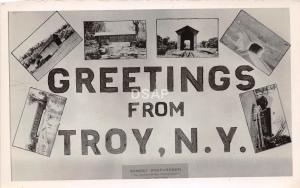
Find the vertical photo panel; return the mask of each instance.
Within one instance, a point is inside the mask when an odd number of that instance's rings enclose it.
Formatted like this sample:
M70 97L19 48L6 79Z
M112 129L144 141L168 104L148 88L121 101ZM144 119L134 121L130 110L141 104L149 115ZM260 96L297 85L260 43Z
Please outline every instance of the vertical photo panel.
M66 102L66 98L33 88L30 88L29 91L22 114L13 144L13 146L36 153L47 156L50 156L59 126L61 118Z
M287 143L291 143L291 138L289 132L287 123L282 106L277 86L275 83L271 85L267 86L250 91L240 94L240 98L246 120L255 152L259 152L274 148Z

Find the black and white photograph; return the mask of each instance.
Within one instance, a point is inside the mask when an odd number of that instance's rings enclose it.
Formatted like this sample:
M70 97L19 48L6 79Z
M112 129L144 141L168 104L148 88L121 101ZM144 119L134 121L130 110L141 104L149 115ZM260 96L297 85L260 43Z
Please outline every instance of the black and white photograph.
M55 12L26 39L16 48L11 52L14 56L33 77L37 80L39 80L46 74L61 60L74 48L83 40L79 35L66 21L58 12Z
M157 25L157 57L176 58L203 58L218 57L218 18L193 18L181 19L158 19L156 23Z
M290 44L257 20L246 12L241 10L237 16L222 37L220 41L226 46L232 50L240 56L266 74L270 75L279 63L289 48Z
M291 142L291 138L289 132L287 123L282 106L277 86L276 84L271 85L260 88L240 94L240 98L250 134L254 149L255 153L277 147L284 144Z
M146 59L146 20L129 20L127 21L84 21L84 48L85 60L89 60L120 59Z
M56 136L60 123L61 118L66 102L66 98L33 88L30 88L25 104L16 134L14 139L13 146L49 157L51 153L52 149Z
M9 178L15 182L38 181L103 181L110 179L205 178L265 177L293 176L293 152L295 141L293 107L296 102L292 98L294 82L291 78L293 71L292 51L288 50L274 72L268 76L219 41L242 8L290 42L295 33L291 34L291 11L287 8L247 8L243 7L229 8L181 7L149 9L119 9L113 6L108 9L104 6L96 6L93 2L85 5L94 5L90 9L74 10L59 10L56 14L61 15L80 36L83 40L40 80L36 81L11 53L21 42L35 30L53 14L53 10L41 11L19 10L8 12L7 38L3 44L8 43L5 55L1 79L6 76L3 90L4 103L8 107L2 123L5 132L7 161L11 169L8 173Z

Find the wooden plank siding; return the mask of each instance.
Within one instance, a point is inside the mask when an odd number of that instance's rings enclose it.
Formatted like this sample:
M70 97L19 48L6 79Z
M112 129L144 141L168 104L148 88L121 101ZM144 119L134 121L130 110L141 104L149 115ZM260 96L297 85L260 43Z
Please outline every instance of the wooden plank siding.
M97 41L99 42L103 41L107 41L108 40L110 42L131 42L136 40L136 35L134 34L130 34L126 35L112 35L100 36L96 36Z

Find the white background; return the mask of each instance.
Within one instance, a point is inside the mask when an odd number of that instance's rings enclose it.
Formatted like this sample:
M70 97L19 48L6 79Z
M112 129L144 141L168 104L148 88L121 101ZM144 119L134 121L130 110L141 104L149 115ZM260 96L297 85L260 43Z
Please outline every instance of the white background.
M222 35L238 13L239 9L214 9L206 10L121 11L60 11L61 14L83 38L83 21L98 20L130 20L135 19L146 20L147 34L147 59L119 60L83 60L83 41L61 61L55 67L65 68L70 74L70 87L68 91L59 95L66 97L67 101L62 117L59 129L66 130L77 130L77 135L71 137L71 156L63 156L63 136L57 136L50 159L12 147L12 158L13 180L83 179L122 178L121 165L156 164L189 163L189 177L248 176L291 175L291 144L286 145L257 154L254 153L252 144L238 94L244 92L236 88L237 84L241 83L235 76L235 69L241 65L251 65L222 44L219 45L219 57L213 58L181 58L173 59L156 57L156 18L175 18L179 16L183 18L219 18L219 33ZM135 73L130 76L136 76L136 83L132 83L131 87L136 85L149 89L149 73L143 73L143 66L162 66L162 72L157 74L157 89L166 89L166 66L174 66L174 90L162 99L131 99L130 93L122 93L122 67L141 67L141 73ZM49 92L47 74L38 82L11 56L10 62L11 74L11 137L13 138L21 115L28 88L33 87ZM290 85L289 50L272 74L268 76L256 68L250 73L255 79L255 89L277 82L287 119L290 126ZM10 16L10 50L12 50L29 35L38 23L42 23L52 12L12 12ZM289 24L288 9L245 9L249 14L254 16L289 42ZM183 101L185 106L184 117L178 115L162 117L142 117L142 102L161 102L174 102L177 106L179 101ZM184 145L182 154L175 154L175 128L180 128L189 136L191 128L198 128L198 150L197 154L191 154ZM124 153L117 155L108 153L105 148L105 133L112 128L123 129L127 135L127 147ZM180 92L180 68L186 66L196 76L196 66L203 66L203 75L204 92L197 92L189 82L187 92ZM214 91L208 84L208 73L212 66L225 65L230 71L230 87L223 91ZM101 136L98 146L102 155L96 156L90 150L88 156L81 156L81 140L80 133L81 129L90 129L97 130ZM89 93L83 86L83 93L76 93L75 71L76 67L86 67L92 69L95 75L93 83L96 93ZM118 73L109 74L115 81L108 86L119 86L119 93L99 93L99 67L118 67ZM147 153L143 155L139 154L139 147L130 129L140 129L142 136L147 128L154 128L147 144ZM231 144L231 153L224 153L222 142L215 127L224 127L226 134L231 127L238 127ZM141 102L132 118L128 118L128 102ZM166 147L166 154L161 158L158 151L159 147ZM205 146L210 146L213 151L207 155L204 151ZM248 149L244 154L240 152L241 145ZM31 20L25 24L23 20Z
M95 185L108 186L108 185L117 186L120 182L124 186L135 186L151 187L159 185L162 186L170 186L174 184L178 186L184 186L191 185L199 187L200 186L215 186L219 185L231 187L238 187L240 182L244 187L248 186L247 182L250 183L251 181L251 187L256 186L254 185L260 186L264 183L266 184L263 186L269 185L273 187L296 187L296 182L298 176L299 178L299 173L297 167L299 167L299 163L297 161L297 153L294 152L298 150L295 146L299 145L297 141L299 133L297 133L298 128L297 127L297 116L293 116L293 136L294 153L295 153L293 157L294 161L293 166L294 164L294 177L280 178L231 178L213 179L215 178L209 179L189 179L177 180L173 179L169 180L138 180L134 181L125 180L119 181L121 180L113 181L94 181L74 182L70 181L64 182L50 182L46 186L52 187L56 184L73 187L73 185L82 186L82 185L87 186L87 182L91 186ZM9 126L2 126L8 123L7 114L8 112L6 107L4 113L1 109L1 118L4 117L1 120L1 138L2 148L6 151L4 155L1 149L1 153L2 161L1 166L1 171L4 178L4 187L11 186L17 186L15 187L21 186L25 187L27 186L32 187L32 182L35 186L45 186L45 183L41 182L41 184L39 185L39 181L34 183L32 181L30 186L28 182L17 182L9 183L10 176L9 172L10 166L9 161L10 157L8 152L10 148L8 143L9 143L9 130ZM295 20L296 16L294 10L300 7L295 4L284 4L278 6L281 7L291 6L291 26L292 32L291 39L291 45L294 46L294 50L296 51L297 44L299 44L299 38L296 38L297 36ZM194 8L196 7L203 8L203 4L198 4L194 2L181 4L179 2L171 4L174 5L171 7L167 4L161 3L159 7L162 8ZM3 101L7 105L8 101L4 98L8 96L7 90L8 88L7 76L6 79L6 83L3 79L6 74L1 74L2 78L1 79L1 91L4 91L1 96L1 105ZM149 55L149 47L148 50L148 55L149 61L153 62L153 67L156 63L160 64L159 60L151 61L151 58L155 57L154 49ZM7 49L6 44L7 46L7 42L4 37L0 38L5 40L1 44L3 45L2 49L2 54L6 54L7 50L3 50L3 49ZM101 8L110 8L115 9L114 3L107 4L103 2ZM298 62L294 59L298 57L292 55L292 71L296 71L293 64ZM233 58L239 58L239 62L241 61L240 57L233 56L228 59L224 59L224 62L227 62ZM293 82L297 83L297 79L296 74L292 74ZM131 4L127 2L122 8L126 7L132 9ZM264 6L270 7L266 4L262 4L256 3L258 4L254 5L259 7ZM295 96L297 87L292 87L293 96ZM0 56L4 62L8 62L7 60L7 56ZM151 5L154 9L156 5L152 3L148 4L145 2L150 9ZM293 97L292 100L294 105L297 104L297 98ZM245 4L238 4L237 6L241 7L250 6ZM233 117L231 120L229 117L228 124L232 124L232 121L235 121ZM211 88L204 88L205 92L211 92ZM7 64L2 64L2 68L7 69ZM234 90L234 83L232 82L230 88ZM216 121L219 120L224 122L224 119L219 118L214 120ZM263 85L256 85L256 87L263 86L264 82L259 83ZM287 39L281 33L276 32L284 38ZM213 3L208 6L216 6L218 5ZM292 105L293 112L297 109ZM278 65L283 67L279 70L281 70L285 67L281 64ZM3 35L5 34L5 30L1 30ZM47 90L47 85L44 85L44 89ZM135 8L143 8L142 4L140 7L138 6ZM255 80L259 82L258 75ZM246 143L247 144L251 143L248 139ZM67 5L61 4L61 8ZM81 8L89 8L82 5ZM15 5L14 10L19 9ZM220 35L223 33L220 27ZM223 50L229 51L229 49L223 48ZM204 79L204 83L207 84L207 80ZM215 127L215 121L211 125ZM244 132L245 136L247 133L245 128ZM281 96L285 94L280 91ZM2 14L3 18L8 18ZM288 107L283 110L288 111ZM151 185L146 182L151 181ZM235 69L230 68L231 72ZM250 147L251 146L247 147L249 152ZM222 50L220 47L220 54L222 53L221 50ZM204 72L207 73L207 71L205 68ZM224 112L224 110L220 109L221 112ZM276 28L272 28L272 30L276 30ZM0 73L8 73L4 71ZM122 112L127 112L126 109ZM24 6L23 8L30 8ZM218 146L222 149L221 145ZM32 5L31 8L35 8ZM230 23L229 19L227 23ZM130 66L134 66L132 63ZM186 106L188 102L186 100ZM239 103L233 103L238 105ZM284 89L279 88L283 91ZM240 152L238 155L241 156ZM273 18L268 18L271 20ZM236 136L239 134L237 132ZM240 139L236 137L235 139ZM210 139L206 141L211 141ZM71 91L74 92L74 89ZM299 27L298 29L297 31L299 31ZM257 70L257 74L259 74L258 72ZM92 94L88 94L89 96ZM217 138L213 140L217 140ZM265 21L260 20L263 22ZM120 5L120 3L117 4ZM274 4L271 5L274 6ZM58 7L55 8L58 9ZM37 5L40 6L42 5ZM7 7L10 8L12 7ZM75 26L74 27L76 30ZM73 85L74 87L74 82ZM214 129L209 129L212 130Z

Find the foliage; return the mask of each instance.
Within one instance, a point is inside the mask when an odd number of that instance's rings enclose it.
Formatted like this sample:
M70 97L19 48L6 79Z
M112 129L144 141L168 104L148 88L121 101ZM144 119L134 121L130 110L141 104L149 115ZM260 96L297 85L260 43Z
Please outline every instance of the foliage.
M132 21L134 26L133 30L134 28L136 35L136 40L137 42L144 41L146 42L146 22L143 20L134 20Z
M200 42L200 47L205 48L218 48L218 38L216 37L212 37L214 38L211 38L207 41L204 40Z
M208 47L211 48L218 48L218 39L219 38L215 37L208 40Z
M97 32L104 31L106 30L105 22L101 21L86 21L88 22L84 22L84 33L87 34L85 33L89 33L93 34Z
M166 51L172 49L176 49L177 47L177 42L173 41L172 40L171 42L169 37L162 38L161 36L157 35L157 54L160 55L165 55Z

